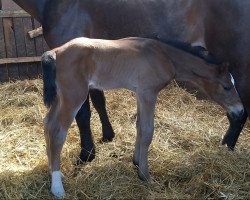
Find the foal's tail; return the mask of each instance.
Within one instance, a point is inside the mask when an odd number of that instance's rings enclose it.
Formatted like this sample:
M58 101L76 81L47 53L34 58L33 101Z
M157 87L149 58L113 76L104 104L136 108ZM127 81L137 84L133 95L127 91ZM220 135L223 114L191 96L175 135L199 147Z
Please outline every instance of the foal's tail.
M48 51L43 54L41 61L43 72L43 85L44 83L43 94L44 104L48 107L50 107L55 99L57 93L56 80L56 56L55 52L52 51Z

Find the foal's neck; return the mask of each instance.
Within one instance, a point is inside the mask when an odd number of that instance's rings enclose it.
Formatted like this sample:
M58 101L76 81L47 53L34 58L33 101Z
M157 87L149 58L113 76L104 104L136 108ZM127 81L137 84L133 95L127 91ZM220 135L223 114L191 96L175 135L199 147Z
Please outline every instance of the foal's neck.
M188 82L192 81L196 78L194 74L204 74L205 76L209 74L210 69L216 65L208 63L206 61L200 58L182 50L176 48L168 45L167 48L167 54L173 63L175 67L176 72L175 79L178 81L183 81Z

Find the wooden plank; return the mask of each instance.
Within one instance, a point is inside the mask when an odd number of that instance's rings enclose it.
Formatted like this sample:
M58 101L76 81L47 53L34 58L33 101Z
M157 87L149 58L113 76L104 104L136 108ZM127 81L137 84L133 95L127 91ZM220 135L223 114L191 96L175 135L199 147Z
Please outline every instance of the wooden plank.
M31 18L23 18L24 30L25 37L26 51L26 55L27 57L31 57L36 56L35 40L30 38L29 37L27 33L29 31L34 29L33 23ZM29 62L28 67L28 69L27 74L29 78L33 78L37 76L38 74L38 72L36 64L30 64Z
M4 10L0 10L0 18L8 18L23 17L28 17L29 19L30 15L28 13L22 10L16 11L10 11Z
M15 35L14 35L12 19L10 18L7 18L3 19L3 25L4 35L6 50L6 57L16 57L17 52L16 54L15 41Z
M43 35L43 31L42 27L39 27L33 30L28 32L30 38L32 39L37 37Z
M44 52L43 48L43 44L44 40L42 36L38 36L40 37L36 37L35 40L36 54L37 56L41 56ZM42 68L40 63L37 63L37 66L38 74L42 74ZM35 28L37 28L41 27L41 24L35 20L34 19L34 24Z
M3 25L3 21L4 20L0 19L0 58L5 58L6 57L5 44L4 36Z
M0 65L4 64L8 64L23 63L27 63L40 62L41 60L41 56L36 56L34 57L26 57L10 58L4 58L0 59Z
M0 58L6 58L5 46L4 37L3 26L3 22L1 18L0 19ZM2 65L0 65L0 82L3 82L8 81L8 72L6 64Z
M1 0L2 2L2 10L21 10L21 9L17 4L12 1L14 0Z
M23 25L23 21L22 18L13 18L14 27L16 39L16 45L17 53L17 57L26 57L26 50L25 39L25 35L23 29L24 29ZM18 63L19 78L22 79L27 79L28 77L27 73L28 67L29 66L25 63Z
M46 51L50 50L50 49L47 44L45 40L43 40L43 51L46 52Z
M4 18L3 21L4 35L5 41L6 53L6 57L9 58L17 57L16 47L15 40L15 35L13 29L13 23L12 18ZM13 78L14 79L18 79L19 76L18 71L18 65L16 64L11 64L7 66L8 70L8 76Z
M38 56L42 55L44 53L43 46L43 40L44 40L42 36L38 36L40 37L36 37L35 40L36 54ZM34 23L35 28L39 28L40 27L40 23L35 20Z

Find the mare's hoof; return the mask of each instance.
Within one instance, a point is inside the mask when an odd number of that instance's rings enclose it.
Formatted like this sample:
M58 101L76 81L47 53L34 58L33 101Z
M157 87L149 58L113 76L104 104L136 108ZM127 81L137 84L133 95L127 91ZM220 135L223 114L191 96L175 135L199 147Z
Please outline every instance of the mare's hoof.
M111 125L112 124L107 124L109 125L104 125L102 128L103 136L101 141L104 142L111 142L115 136L115 134Z
M140 163L133 158L133 160L132 161L134 166L138 168L139 164Z
M82 149L79 157L81 158L77 161L77 165L84 164L82 163L90 162L95 159L95 149L91 149L93 150L90 152L83 149Z
M148 172L144 173L143 174L139 167L138 166L138 176L140 180L146 183L152 183L153 182L151 176L150 178L150 174Z
M228 135L225 135L222 141L222 145L227 145L228 151L234 151L234 150L236 143L235 141L230 141L227 136Z
M139 173L138 175L139 179L145 183L151 184L154 183L153 179L148 175L146 176L142 174Z

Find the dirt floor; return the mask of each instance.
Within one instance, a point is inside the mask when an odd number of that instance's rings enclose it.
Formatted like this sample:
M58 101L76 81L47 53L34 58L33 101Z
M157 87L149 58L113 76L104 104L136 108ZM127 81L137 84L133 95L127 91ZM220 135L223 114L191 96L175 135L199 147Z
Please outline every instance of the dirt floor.
M75 122L69 132L68 137L62 153L62 171L65 175L64 184L67 195L66 199L190 199L250 199L250 126L249 121L241 135L235 152L228 152L226 147L221 145L221 139L228 127L225 111L217 105L207 101L200 101L173 83L159 94L155 118L155 133L150 149L149 158L150 172L156 183L150 184L142 183L137 177L136 170L131 161L134 147L135 135L136 106L134 94L126 90L106 91L107 107L116 136L113 142L103 144L99 142L101 138L101 125L96 111L92 109L91 125L96 145L97 154L95 161L76 167L80 147L78 131ZM43 119L46 113L46 109L43 105L42 98L42 83L40 79L30 81L21 81L0 85L0 199L54 199L49 191L50 187L50 182L45 151L45 143L43 135Z

